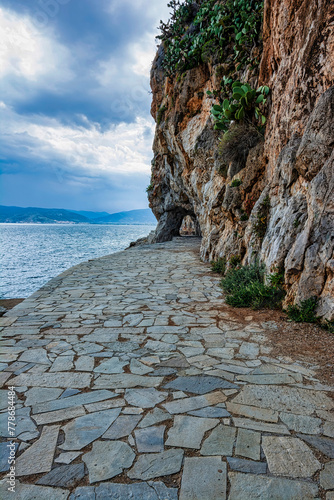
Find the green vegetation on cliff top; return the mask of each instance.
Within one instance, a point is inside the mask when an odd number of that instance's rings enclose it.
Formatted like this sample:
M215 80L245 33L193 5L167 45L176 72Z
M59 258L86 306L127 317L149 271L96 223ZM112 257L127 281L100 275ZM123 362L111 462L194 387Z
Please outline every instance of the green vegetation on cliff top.
M260 55L262 50L262 34L263 0L227 0L223 1L211 0L200 0L196 2L189 0L171 0L168 5L172 9L171 18L166 24L161 21L160 27L161 34L158 38L163 42L165 50L163 65L166 75L171 76L188 70L211 60L215 63L225 62L229 74L246 68L255 69L259 64Z

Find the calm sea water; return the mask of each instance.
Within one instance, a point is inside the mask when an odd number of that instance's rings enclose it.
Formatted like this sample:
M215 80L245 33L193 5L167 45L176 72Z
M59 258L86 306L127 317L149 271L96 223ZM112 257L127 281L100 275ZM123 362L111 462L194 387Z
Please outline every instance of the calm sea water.
M152 226L120 226L98 225L10 224L0 224L0 298L23 298L27 297L37 290L51 279L67 269L81 262L120 251L128 247L130 242L145 236L156 227Z

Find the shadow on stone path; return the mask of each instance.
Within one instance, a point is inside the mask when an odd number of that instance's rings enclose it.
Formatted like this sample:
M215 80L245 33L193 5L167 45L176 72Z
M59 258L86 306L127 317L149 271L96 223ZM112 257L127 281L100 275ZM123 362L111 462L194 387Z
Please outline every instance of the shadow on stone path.
M241 324L223 303L218 279L198 257L199 239L175 238L172 242L136 248L78 265L53 280L0 319L1 336L0 379L2 384L0 421L3 441L0 445L1 498L11 498L5 476L7 471L7 386L15 386L18 399L16 406L17 477L15 499L54 499L219 500L227 498L231 500L302 500L334 497L334 407L330 389L316 379L316 367L283 358L270 358L271 347L266 340L266 331L279 328L275 322L257 323L247 316Z

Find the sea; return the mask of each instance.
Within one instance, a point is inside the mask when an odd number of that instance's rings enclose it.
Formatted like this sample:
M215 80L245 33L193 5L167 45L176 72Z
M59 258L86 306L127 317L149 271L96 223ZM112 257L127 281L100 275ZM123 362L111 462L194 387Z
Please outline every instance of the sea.
M111 225L89 224L80 225L70 224L0 224L0 299L21 298L26 298L39 289L51 279L73 266L85 261L114 253L126 249L131 242L148 235L150 231L154 230L156 226L142 225Z

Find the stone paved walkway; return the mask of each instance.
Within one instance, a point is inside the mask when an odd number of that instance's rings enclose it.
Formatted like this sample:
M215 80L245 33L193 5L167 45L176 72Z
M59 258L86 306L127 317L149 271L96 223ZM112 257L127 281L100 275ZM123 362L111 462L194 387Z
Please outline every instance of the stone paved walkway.
M7 455L7 386L15 386L18 395L16 437L18 445L16 467L17 480L15 496L8 492L6 479L2 479L0 497L4 499L61 499L210 500L227 499L234 500L304 500L318 498L334 499L334 422L332 389L321 384L316 377L316 368L284 357L270 358L271 347L266 340L266 332L278 326L273 322L258 324L252 320L252 312L240 323L231 309L224 305L218 284L219 280L198 257L198 239L176 238L173 242L136 248L79 265L62 274L0 319L1 335L0 379L2 383L0 425L4 439L0 446L0 470L5 478Z

